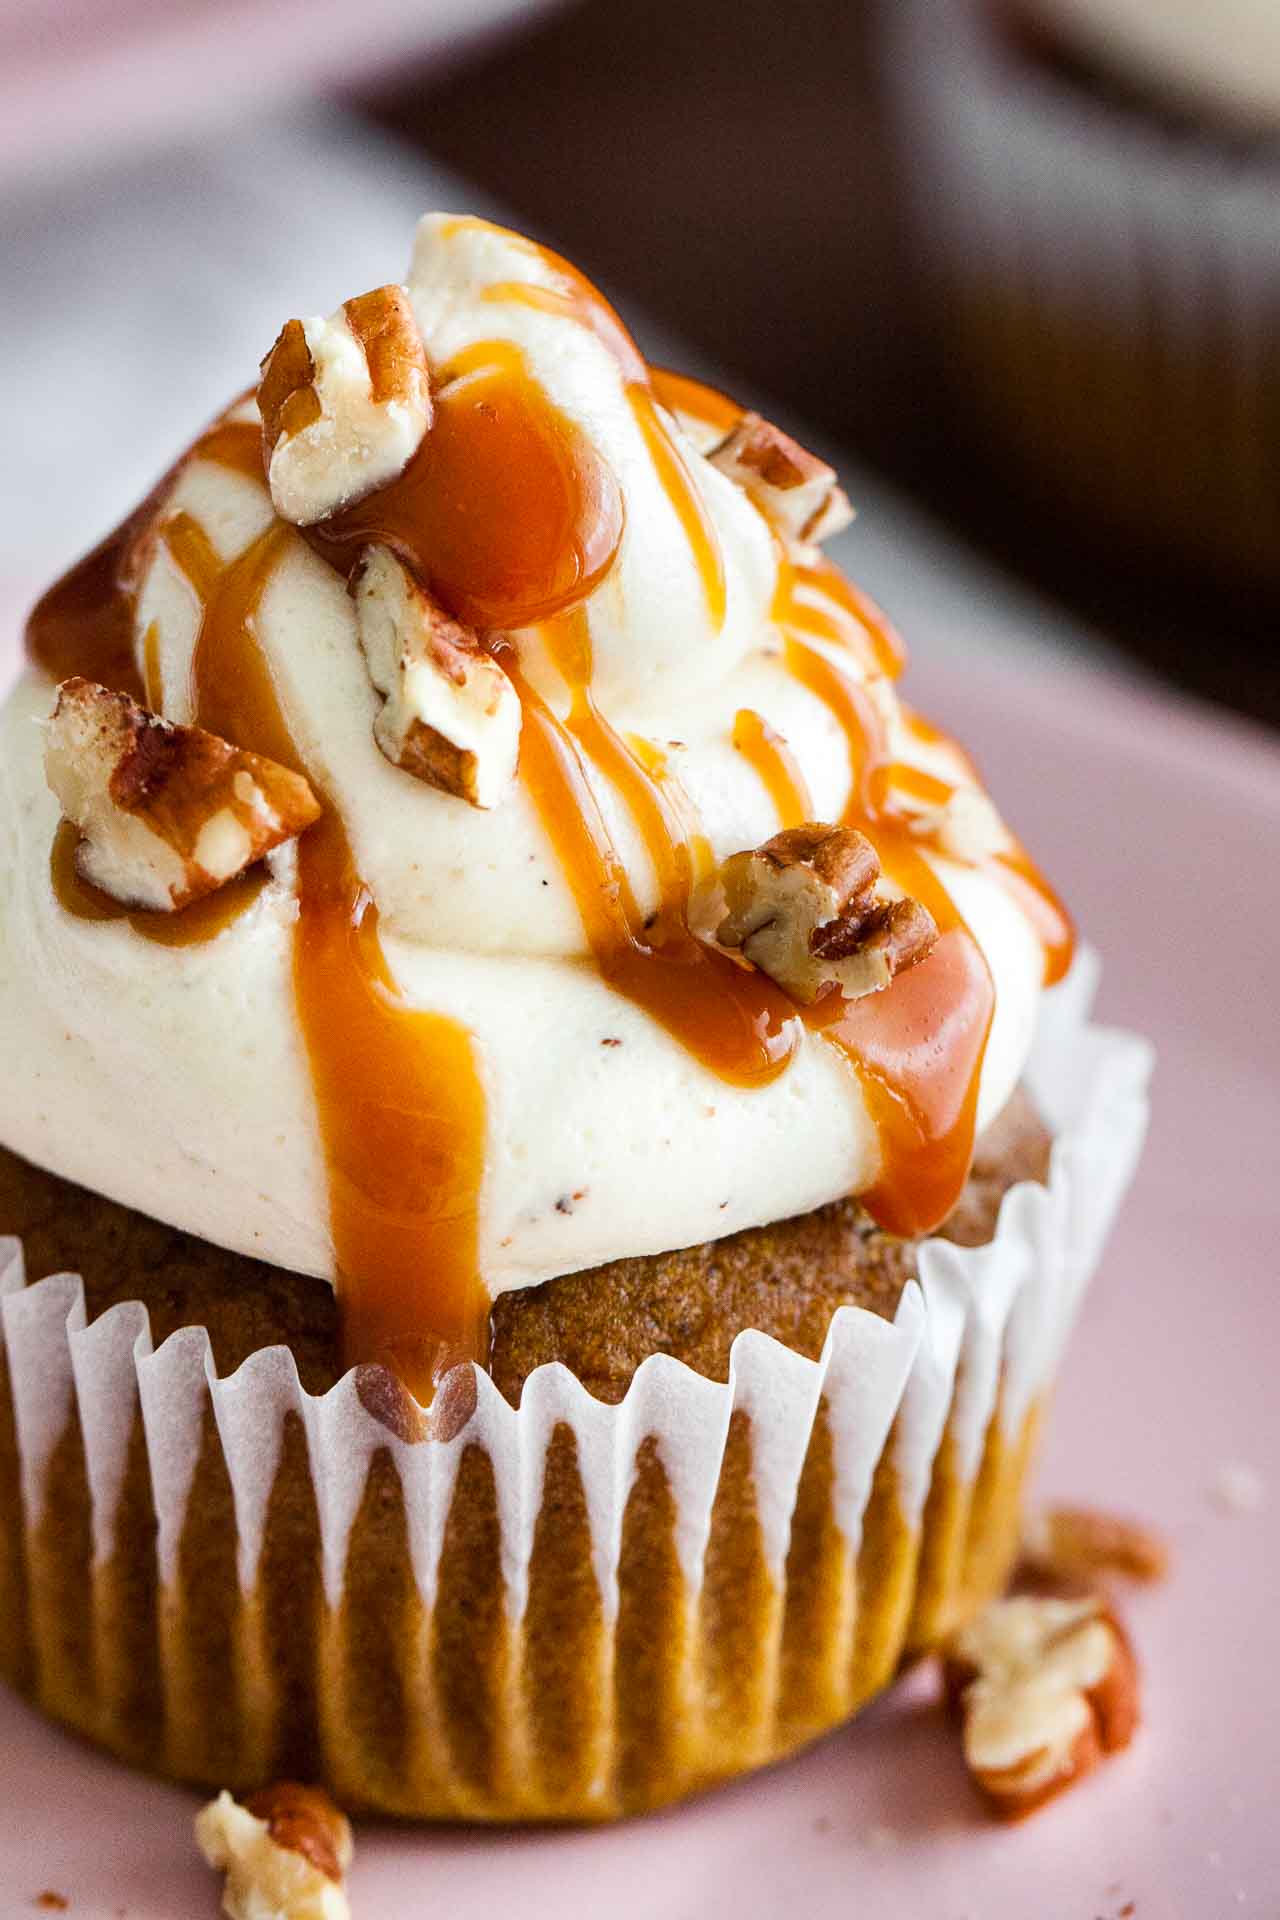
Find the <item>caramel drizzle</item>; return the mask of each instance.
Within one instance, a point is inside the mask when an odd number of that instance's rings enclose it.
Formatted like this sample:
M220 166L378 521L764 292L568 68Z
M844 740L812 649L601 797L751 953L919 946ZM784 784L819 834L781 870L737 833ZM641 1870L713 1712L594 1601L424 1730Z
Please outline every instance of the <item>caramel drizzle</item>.
M378 939L378 910L360 877L341 818L330 802L320 821L297 841L298 915L293 935L293 979L329 1179L330 1212L348 1358L387 1363L424 1402L447 1367L463 1359L484 1360L488 1301L478 1276L477 1217L484 1167L485 1105L470 1034L454 1020L404 1005ZM292 533L277 522L229 566L208 576L190 529L179 520L164 529L203 600L203 618L192 661L192 701L197 724L303 772L253 625L257 607Z
M1064 979L1074 957L1076 938L1072 919L1061 899L1015 835L1009 834L1010 846L995 851L980 862L982 868L1004 888L1034 928L1045 955L1043 985L1052 986ZM892 786L931 808L947 805L960 785L906 763L896 762L890 770ZM908 732L923 741L943 747L973 785L981 787L982 781L971 757L952 736L904 706L903 712ZM921 844L932 844L927 836Z
M360 879L340 817L332 806L298 842L298 916L292 935L292 972L328 1173L331 1221L348 1358L386 1362L424 1402L447 1367L462 1358L485 1359L488 1301L477 1275L478 1202L484 1170L485 1101L470 1035L455 1020L404 1006L382 951L376 908ZM63 678L78 672L136 695L142 691L126 636L133 630L137 544L154 532L166 545L201 602L201 624L192 660L191 701L195 723L295 770L302 770L253 626L258 604L293 533L277 522L225 567L201 526L180 510L152 526L167 481L119 531L43 600L28 630L28 650L40 665ZM77 918L129 921L146 939L186 946L213 937L242 913L267 883L262 865L177 914L131 912L82 882L75 868L76 831L63 824L50 857L57 898ZM260 433L251 423L222 422L187 457L212 458L261 482Z
M742 418L745 411L738 403L716 389L685 374L651 364L648 370L651 386L658 400L672 412L685 415L718 429L726 437Z
M770 616L785 633L824 641L854 654L864 674L898 678L906 665L906 647L881 609L823 557L802 560L778 547L778 577Z
M844 734L850 761L851 793L841 823L865 832L877 849L886 876L930 910L941 934L931 953L882 992L853 1003L831 994L810 1013L809 1024L839 1046L859 1080L880 1140L881 1164L877 1183L859 1198L879 1224L906 1237L931 1230L951 1211L966 1178L972 1155L982 1063L994 1008L994 987L983 954L960 917L949 894L888 797L892 768L882 719L867 688L807 642L791 634L786 643L787 667L829 710Z
M623 372L627 400L665 494L678 519L696 565L712 626L719 632L726 614L727 594L723 557L715 528L681 448L657 410L648 367L614 310L570 264L544 249L534 249L566 283L557 289L523 281L497 282L484 290L486 301L510 301L571 318L591 331L607 348Z
M520 774L574 895L598 970L610 986L643 1009L697 1058L730 1085L764 1086L786 1068L800 1039L795 1006L771 982L711 942L696 937L687 922L697 854L662 785L596 709L589 692L590 657L584 618L577 615L568 631L548 637L549 648L569 677L573 695L569 718L561 721L524 678L511 649L498 650L524 706ZM659 904L653 914L643 914L593 793L584 763L588 757L611 782L636 821L658 877Z
M751 709L740 709L736 715L732 735L733 744L753 768L767 791L783 828L794 827L814 818L813 805L806 780L783 735L776 730L758 713Z

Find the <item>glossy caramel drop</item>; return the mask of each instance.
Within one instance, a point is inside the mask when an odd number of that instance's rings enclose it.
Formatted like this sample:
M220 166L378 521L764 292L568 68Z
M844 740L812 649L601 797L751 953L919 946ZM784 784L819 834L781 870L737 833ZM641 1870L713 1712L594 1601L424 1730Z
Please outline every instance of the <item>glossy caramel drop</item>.
M400 477L307 531L314 547L342 572L350 572L364 547L375 542L391 548L455 617L483 631L520 628L546 619L589 594L611 565L623 530L623 506L616 480L578 428L553 406L529 375L519 349L495 340L468 350L443 370L431 428Z
M726 588L722 555L715 529L683 452L656 408L650 370L615 311L591 284L566 261L548 250L526 243L527 248L553 269L561 283L557 288L521 281L494 283L484 295L491 302L510 301L571 318L601 339L623 374L627 398L659 480L686 537L699 574L711 622L718 631L726 612Z

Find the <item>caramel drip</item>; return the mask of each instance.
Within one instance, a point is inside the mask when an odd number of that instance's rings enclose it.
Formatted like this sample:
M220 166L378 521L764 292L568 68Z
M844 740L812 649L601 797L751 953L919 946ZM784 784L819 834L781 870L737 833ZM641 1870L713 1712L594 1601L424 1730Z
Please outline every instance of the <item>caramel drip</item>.
M216 589L223 570L223 564L205 529L190 514L178 509L161 523L160 536L176 564L185 575L200 600L207 599Z
M640 757L647 742L625 743L597 708L590 690L591 658L589 633L584 609L576 607L543 628L549 653L558 665L571 692L571 708L565 726L616 791L636 823L654 870L662 911L674 915L686 915L694 881L694 858L689 829L671 802L663 784Z
M771 618L786 632L818 639L846 648L858 657L866 673L898 678L906 664L906 650L898 634L881 610L824 558L801 561L778 546L777 580Z
M484 1169L485 1103L470 1035L454 1020L403 1005L381 949L376 909L358 875L340 818L332 806L298 843L298 916L293 936L293 977L325 1156L347 1352L351 1360L384 1361L425 1401L445 1367L464 1357L483 1360L487 1342L487 1299L478 1277L478 1203ZM122 528L43 598L28 628L28 650L58 680L79 674L142 696L132 645L138 563L143 543L160 537L198 595L203 613L192 662L191 695L196 724L301 772L270 672L253 632L256 609L292 533L277 522L227 567L198 523L181 509L156 522L171 474ZM179 946L210 938L245 910L267 881L261 865L176 914L129 911L85 883L75 869L76 829L64 823L50 855L53 886L65 910L84 920L122 919L152 941ZM221 422L186 457L211 459L261 483L261 435L254 423ZM154 643L143 641L152 693L158 695Z
M349 1363L378 1361L390 1367L425 1405L448 1368L463 1360L485 1363L488 1346L488 1297L478 1275L478 1212L485 1167L486 1105L472 1036L462 1024L444 1015L410 1008L401 1001L378 938L378 911L359 879L339 816L332 809L298 843L300 912L294 944L294 978L328 1170L330 1211L343 1315L344 1352Z
M982 862L983 868L1006 889L1035 930L1045 954L1044 986L1056 985L1068 972L1075 952L1076 937L1071 917L1058 895L1015 836L1010 835L1010 847L997 851ZM900 761L889 770L893 786L932 808L945 805L956 791L954 783ZM975 786L982 784L973 760L955 739L908 708L903 710L908 733L923 743L942 747ZM932 844L926 837L920 844Z
M994 1006L994 989L981 949L961 924L946 929L928 956L880 992L851 1002L834 993L806 1013L806 1024L840 1047L856 1073L880 1142L880 1172L875 1185L858 1196L872 1217L886 1230L908 1237L933 1230L951 1211L964 1185L971 1163L981 1069Z
M579 691L568 721L561 721L525 681L513 656L503 659L524 706L520 772L574 896L600 974L613 989L643 1009L723 1081L746 1087L766 1085L787 1067L799 1039L795 1007L770 980L691 931L686 917L692 858L686 837L679 840L660 786ZM584 754L601 766L635 816L658 873L661 903L654 914L644 917L586 776Z
M470 1036L456 1021L407 1007L400 999L378 937L378 911L360 878L340 817L330 804L319 822L298 840L298 913L293 942L294 985L328 1171L330 1207L347 1357L388 1364L424 1402L445 1369L463 1358L484 1360L488 1301L478 1277L477 1216L484 1166L485 1104ZM208 587L191 671L197 724L301 771L266 660L253 633L254 614L291 530L276 523Z
M510 630L543 621L589 594L611 565L622 534L623 506L616 480L578 427L552 405L528 371L518 348L493 340L469 349L449 364L434 398L433 425L401 476L306 532L319 554L347 574L367 544L382 544L393 550L455 617L482 630Z
M695 560L711 621L718 632L726 612L726 588L722 554L715 528L681 450L657 410L647 365L614 310L578 271L547 250L535 249L565 283L561 288L520 281L495 283L485 290L486 301L514 301L539 310L571 317L598 337L618 363L624 377L628 402L641 432L657 476L678 519Z
M858 1078L879 1138L881 1165L876 1186L859 1197L875 1219L889 1230L907 1236L929 1231L944 1219L958 1198L971 1162L982 1062L994 1007L994 988L985 959L958 914L946 888L922 854L905 817L894 813L888 798L892 767L880 715L864 686L842 672L828 657L793 636L786 644L789 670L831 711L845 735L851 768L851 798L841 823L863 830L874 843L886 875L931 911L941 936L929 955L879 993L850 1003L834 993L806 1013L806 1023L842 1049Z
M95 922L127 920L135 933L156 944L177 947L202 944L214 938L252 906L268 883L268 870L261 863L175 913L129 908L82 878L75 863L81 836L73 823L63 819L56 830L50 857L50 880L60 907L74 918Z
M910 763L894 762L889 769L890 782L896 791L909 796L929 808L945 805L956 791L954 785L934 774Z
M889 769L883 721L866 686L842 672L828 656L791 635L786 641L785 660L789 672L829 709L844 734L850 763L852 797L849 810L861 819L880 818Z
M651 366L649 370L650 383L658 400L672 411L684 415L721 430L726 437L743 417L745 409L720 391L687 375L666 368Z
M194 445L189 456L190 460L207 460L255 481L260 485L264 483L262 428L258 420L234 420L222 419L208 429Z
M159 713L163 711L164 699L163 679L159 654L159 629L155 620L148 623L143 640L144 667L143 672L144 695L146 704L152 711Z
M49 589L28 617L25 638L27 657L57 683L77 674L146 702L151 693L137 667L134 646L137 583L145 566L159 506L189 461L206 458L262 481L261 431L254 423L222 420L212 425L118 528Z
M79 675L143 701L146 695L134 654L134 570L131 562L135 545L145 526L152 503L149 499L111 536L94 549L48 590L30 614L26 629L27 657L56 683Z
M697 566L711 621L717 632L723 624L727 603L723 559L715 529L701 496L691 476L682 450L671 436L658 413L651 393L645 387L629 386L628 399L647 446L655 470L679 520Z
M750 764L769 794L784 829L796 826L813 819L813 805L806 781L783 735L770 726L760 714L750 709L741 709L736 716L732 736L734 746Z

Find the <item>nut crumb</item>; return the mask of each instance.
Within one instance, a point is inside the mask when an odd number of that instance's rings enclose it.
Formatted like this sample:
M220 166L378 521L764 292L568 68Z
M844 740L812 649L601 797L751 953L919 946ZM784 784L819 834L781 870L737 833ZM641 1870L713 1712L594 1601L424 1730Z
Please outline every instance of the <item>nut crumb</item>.
M621 1037L611 1036L604 1036L600 1043L603 1047L610 1048L620 1047L623 1043Z
M1214 1503L1221 1511L1237 1514L1256 1512L1265 1504L1267 1490L1264 1478L1260 1471L1247 1462L1235 1461L1222 1464L1215 1479L1211 1495Z
M901 1837L898 1830L887 1824L875 1824L868 1828L862 1836L863 1844L871 1851L883 1853L891 1852L899 1846Z
M279 1781L239 1803L225 1790L195 1818L196 1841L209 1866L224 1872L223 1910L231 1920L351 1920L343 1879L353 1855L349 1821L322 1790Z
M994 1816L1018 1820L1089 1773L1105 1755L1129 1744L1138 1723L1138 1678L1136 1664L1124 1631L1098 1594L1067 1598L1021 1595L994 1603L953 1637L943 1658L947 1696L963 1722L964 1757L972 1779Z

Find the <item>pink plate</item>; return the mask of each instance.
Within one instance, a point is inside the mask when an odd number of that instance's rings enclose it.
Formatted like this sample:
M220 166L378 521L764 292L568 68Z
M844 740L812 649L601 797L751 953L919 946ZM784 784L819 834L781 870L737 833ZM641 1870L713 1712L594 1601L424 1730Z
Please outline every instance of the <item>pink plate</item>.
M1044 1487L1129 1510L1168 1533L1177 1559L1172 1580L1131 1600L1130 1615L1145 1671L1147 1726L1134 1748L1024 1827L996 1829L978 1815L927 1675L916 1676L857 1725L771 1772L681 1810L615 1830L517 1833L361 1828L351 1886L357 1920L404 1920L421 1912L478 1920L515 1908L523 1920L601 1913L611 1920L772 1920L783 1914L893 1920L1204 1920L1280 1914L1280 1858L1275 1799L1280 1773L1280 1560L1274 1497L1245 1512L1215 1499L1224 1467L1273 1471L1280 1428L1272 1366L1280 1345L1280 1225L1276 1157L1280 1133L1280 1051L1276 951L1280 943L1280 755L1260 735L1077 669L1011 682L928 669L922 703L972 744L1025 835L1106 951L1103 1016L1148 1031L1160 1049L1151 1145L1084 1314L1050 1424ZM196 1796L133 1776L0 1696L0 1915L29 1914L41 1889L64 1894L75 1920L173 1920L216 1913L215 1881L196 1862L189 1831Z

